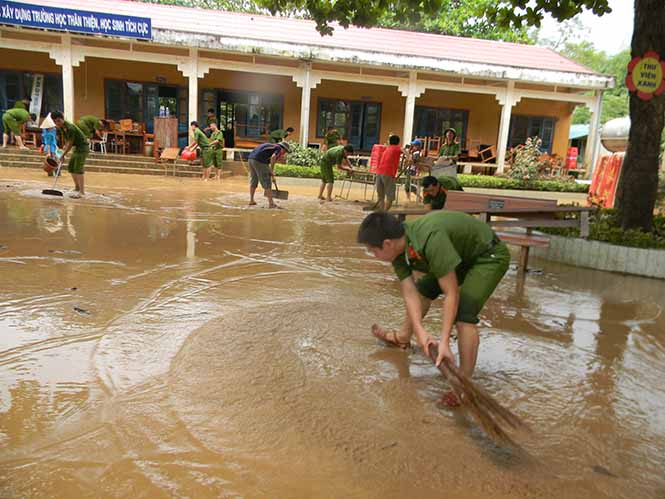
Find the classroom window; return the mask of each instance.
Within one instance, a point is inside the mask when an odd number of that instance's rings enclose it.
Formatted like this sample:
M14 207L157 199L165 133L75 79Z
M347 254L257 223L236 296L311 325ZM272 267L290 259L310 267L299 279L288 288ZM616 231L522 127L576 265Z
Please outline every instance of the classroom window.
M266 136L273 130L283 128L283 96L276 94L272 94L231 90L206 89L201 92L199 114L204 123L208 108L215 109L218 124L223 127L231 124L235 129L235 136L249 138L261 138Z
M317 137L324 137L329 127L334 127L339 131L340 135L358 150L370 150L373 145L377 143L379 139L381 115L381 103L325 99L319 99L317 115Z
M455 129L458 137L462 145L466 144L466 139L469 113L465 110L449 109L420 106L416 106L414 116L414 135L420 137L428 137L443 136L445 131L450 128Z
M513 115L511 118L509 140L509 147L515 147L519 145L524 144L527 138L537 136L542 140L541 151L551 153L553 142L555 124L556 118L519 115Z
M34 73L11 71L0 71L0 113L8 109L13 107L16 101L26 97L31 97L34 77ZM62 83L61 74L45 74L40 116L46 116L50 111L63 109Z
M123 119L131 119L136 122L145 123L148 132L152 133L154 125L154 117L159 116L160 107L168 108L170 116L178 117L179 123L179 130L182 126L187 131L187 89L175 86L116 80L105 80L105 118L117 121Z

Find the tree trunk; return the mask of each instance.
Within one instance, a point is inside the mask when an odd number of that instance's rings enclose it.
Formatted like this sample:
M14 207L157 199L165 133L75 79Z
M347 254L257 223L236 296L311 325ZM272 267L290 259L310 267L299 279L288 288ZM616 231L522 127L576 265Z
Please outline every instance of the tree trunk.
M635 92L630 94L630 109L631 127L629 135L629 144L626 153L621 177L617 192L617 207L619 211L619 220L623 229L643 229L648 231L652 229L653 216L658 186L658 180L660 145L665 116L665 94L655 97L648 101L638 98ZM665 60L665 0L635 0L635 10L634 29L631 47L632 57L639 56L650 50L657 52ZM619 86L625 82L617 82Z

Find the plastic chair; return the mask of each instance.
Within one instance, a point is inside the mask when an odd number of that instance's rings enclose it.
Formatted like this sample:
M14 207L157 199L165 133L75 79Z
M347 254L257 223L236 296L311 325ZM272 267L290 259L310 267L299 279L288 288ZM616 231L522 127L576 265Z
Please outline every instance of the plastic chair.
M95 149L95 146L98 145L101 154L107 154L108 132L102 132L102 138L100 139L94 138L90 140L91 149L94 153Z

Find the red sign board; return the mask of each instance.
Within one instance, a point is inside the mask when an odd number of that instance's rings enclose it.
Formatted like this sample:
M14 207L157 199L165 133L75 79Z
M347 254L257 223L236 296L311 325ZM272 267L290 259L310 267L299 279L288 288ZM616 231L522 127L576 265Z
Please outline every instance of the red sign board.
M613 208L615 203L616 192L622 169L624 157L623 153L607 155L599 157L598 162L594 171L591 185L589 191L588 200L593 204L605 208Z
M631 60L627 67L628 71L625 81L626 85L631 92L636 92L639 98L645 100L649 100L665 91L665 61L661 61L658 53L650 51L645 53L643 57L636 57Z

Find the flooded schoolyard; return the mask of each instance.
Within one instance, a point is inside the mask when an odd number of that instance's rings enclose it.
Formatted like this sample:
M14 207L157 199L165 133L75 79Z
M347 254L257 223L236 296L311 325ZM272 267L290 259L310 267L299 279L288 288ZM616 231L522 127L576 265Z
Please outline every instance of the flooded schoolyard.
M47 198L40 193L49 183L36 175L2 169L0 179L0 497L195 497L364 498L665 497L665 282L580 269L534 259L523 290L510 270L482 315L480 355L475 380L529 423L534 434L521 437L523 452L496 447L462 411L442 408L437 403L447 384L422 355L383 347L369 333L372 322L398 326L404 313L401 298L390 268L370 259L354 240L363 211L352 203L319 204L304 188L294 187L283 211L248 206L242 179L225 180L221 183L157 177L90 175L87 199ZM439 314L431 312L426 325L437 334Z

